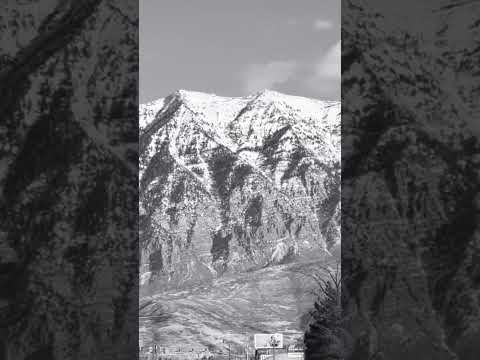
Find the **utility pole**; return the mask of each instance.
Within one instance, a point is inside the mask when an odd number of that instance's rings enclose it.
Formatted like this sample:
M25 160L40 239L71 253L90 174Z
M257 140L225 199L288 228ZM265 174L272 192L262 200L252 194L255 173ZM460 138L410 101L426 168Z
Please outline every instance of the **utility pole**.
M228 359L231 360L231 353L230 342L228 342L228 355ZM226 339L222 339L222 343L227 343L227 341L224 340Z

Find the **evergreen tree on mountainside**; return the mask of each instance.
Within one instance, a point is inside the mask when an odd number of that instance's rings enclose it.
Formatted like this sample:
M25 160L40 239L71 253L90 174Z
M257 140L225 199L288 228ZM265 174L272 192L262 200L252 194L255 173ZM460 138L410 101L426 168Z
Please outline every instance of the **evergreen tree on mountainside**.
M322 294L314 305L314 309L311 314L312 320L307 331L306 331L304 340L305 346L305 360L324 360L343 359L343 347L341 322L342 322L341 314L340 289L328 282L322 290Z

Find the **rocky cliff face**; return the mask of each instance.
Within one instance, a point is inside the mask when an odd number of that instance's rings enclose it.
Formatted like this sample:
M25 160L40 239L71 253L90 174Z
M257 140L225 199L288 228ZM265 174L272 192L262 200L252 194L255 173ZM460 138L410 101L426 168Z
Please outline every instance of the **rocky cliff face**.
M474 86L473 81L478 75L478 62L472 63L472 56L478 48L475 35L478 31L478 23L469 15L463 25L454 25L453 20L462 14L479 14L478 2L437 2L426 7L423 19L433 24L425 33L418 33L407 27L393 31L385 20L388 16L397 16L385 9L376 14L365 1L347 1L342 13L342 192L344 196L342 222L342 273L345 278L344 295L346 313L351 314L350 325L356 343L352 359L382 358L389 359L422 358L451 359L474 359L479 350L473 339L479 337L480 312L479 299L479 169L480 145L478 135L478 82ZM458 43L459 26L468 31Z
M243 349L246 334L257 332L282 332L288 342L302 335L305 315L313 302L312 290L315 286L306 274L314 272L327 260L339 256L340 234L339 226L340 206L340 110L339 103L314 100L265 91L243 98L227 98L193 92L179 91L166 98L140 107L140 234L141 258L140 341L144 345L178 346L203 349L207 344L223 351L222 338Z
M340 152L340 108L338 103L313 100L266 91L244 98L226 98L194 92L179 91L166 98L140 107L141 126L140 143L140 235L143 282L159 281L178 285L216 278L225 273L262 267L339 250Z

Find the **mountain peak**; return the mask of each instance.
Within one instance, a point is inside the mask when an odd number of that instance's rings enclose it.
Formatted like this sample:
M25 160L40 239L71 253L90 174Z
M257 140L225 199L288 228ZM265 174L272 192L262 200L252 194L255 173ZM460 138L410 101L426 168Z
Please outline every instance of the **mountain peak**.
M191 90L183 89L179 89L166 97L161 99L151 101L140 105L142 107L153 104L163 102L167 104L169 99L174 98L191 103L219 102L232 101L251 101L256 99L263 100L269 100L290 103L296 103L296 105L301 107L308 103L316 102L317 103L334 105L339 104L339 101L325 100L318 99L295 95L288 94L269 89L263 89L254 93L243 96L222 96L212 93Z
M184 89L177 89L173 94L179 95L183 97L207 96L218 97L226 97L224 96L219 96L216 94L203 91L199 91ZM243 96L231 97L229 98L252 98L264 95L282 95L282 94L276 91L269 89L263 89L251 94Z
M333 125L337 123L337 118L340 114L340 103L335 101L326 101L281 93L270 89L265 89L247 96L237 97L231 97L219 96L215 94L189 90L179 89L165 98L140 105L140 130L144 129L156 119L157 115L180 103L185 110L194 114L196 119L200 119L203 123L207 123L214 127L226 128L226 126L239 126L243 128L245 124L250 123L247 116L242 116L244 125L230 123L240 114L249 114L253 117L256 112L259 119L263 117L266 110L272 117L274 113L282 113L284 117L290 118L296 121L316 121L320 124L329 124ZM262 124L251 123L254 129L261 131Z
M217 96L216 94L203 92L191 90L182 89L178 89L174 94L180 96L181 98L202 97L208 97Z
M205 337L204 333L216 335L234 314L240 325L252 322L251 313L245 311L245 304L258 302L258 288L276 291L268 298L277 299L283 308L291 308L281 325L273 325L271 331L302 331L296 315L299 307L296 287L288 285L290 268L303 269L308 273L312 263L340 254L340 108L319 100L297 97L266 89L245 97L226 97L180 89L165 99L163 109L153 108L150 125L140 132L139 196L142 221L140 226L141 270L141 294L150 295L161 289L161 301L177 301L179 293L191 304L202 306L213 298L212 306L226 309L214 322L195 310L187 320L177 314L186 313L188 305L179 304L178 310L169 314L167 323L160 328L165 340L196 344L216 341ZM255 316L254 323L267 323L274 315L268 302ZM142 314L153 313L151 299L143 308ZM241 298L232 306L231 290L235 291ZM175 322L175 329L167 327ZM305 287L305 296L311 289Z
M259 91L253 96L258 97L272 97L285 95L285 94L272 90L268 89L264 89Z

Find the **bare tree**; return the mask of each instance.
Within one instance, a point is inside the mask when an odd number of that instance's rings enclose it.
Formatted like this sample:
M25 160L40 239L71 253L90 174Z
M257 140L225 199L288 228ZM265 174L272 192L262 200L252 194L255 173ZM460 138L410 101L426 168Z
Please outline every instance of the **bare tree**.
M320 298L324 296L328 287L330 286L334 288L337 293L339 294L338 299L339 305L340 307L341 295L341 266L340 261L335 260L330 263L327 263L320 265L319 264L314 267L293 269L293 272L299 274L306 279L314 280L315 288L309 291L318 298Z

